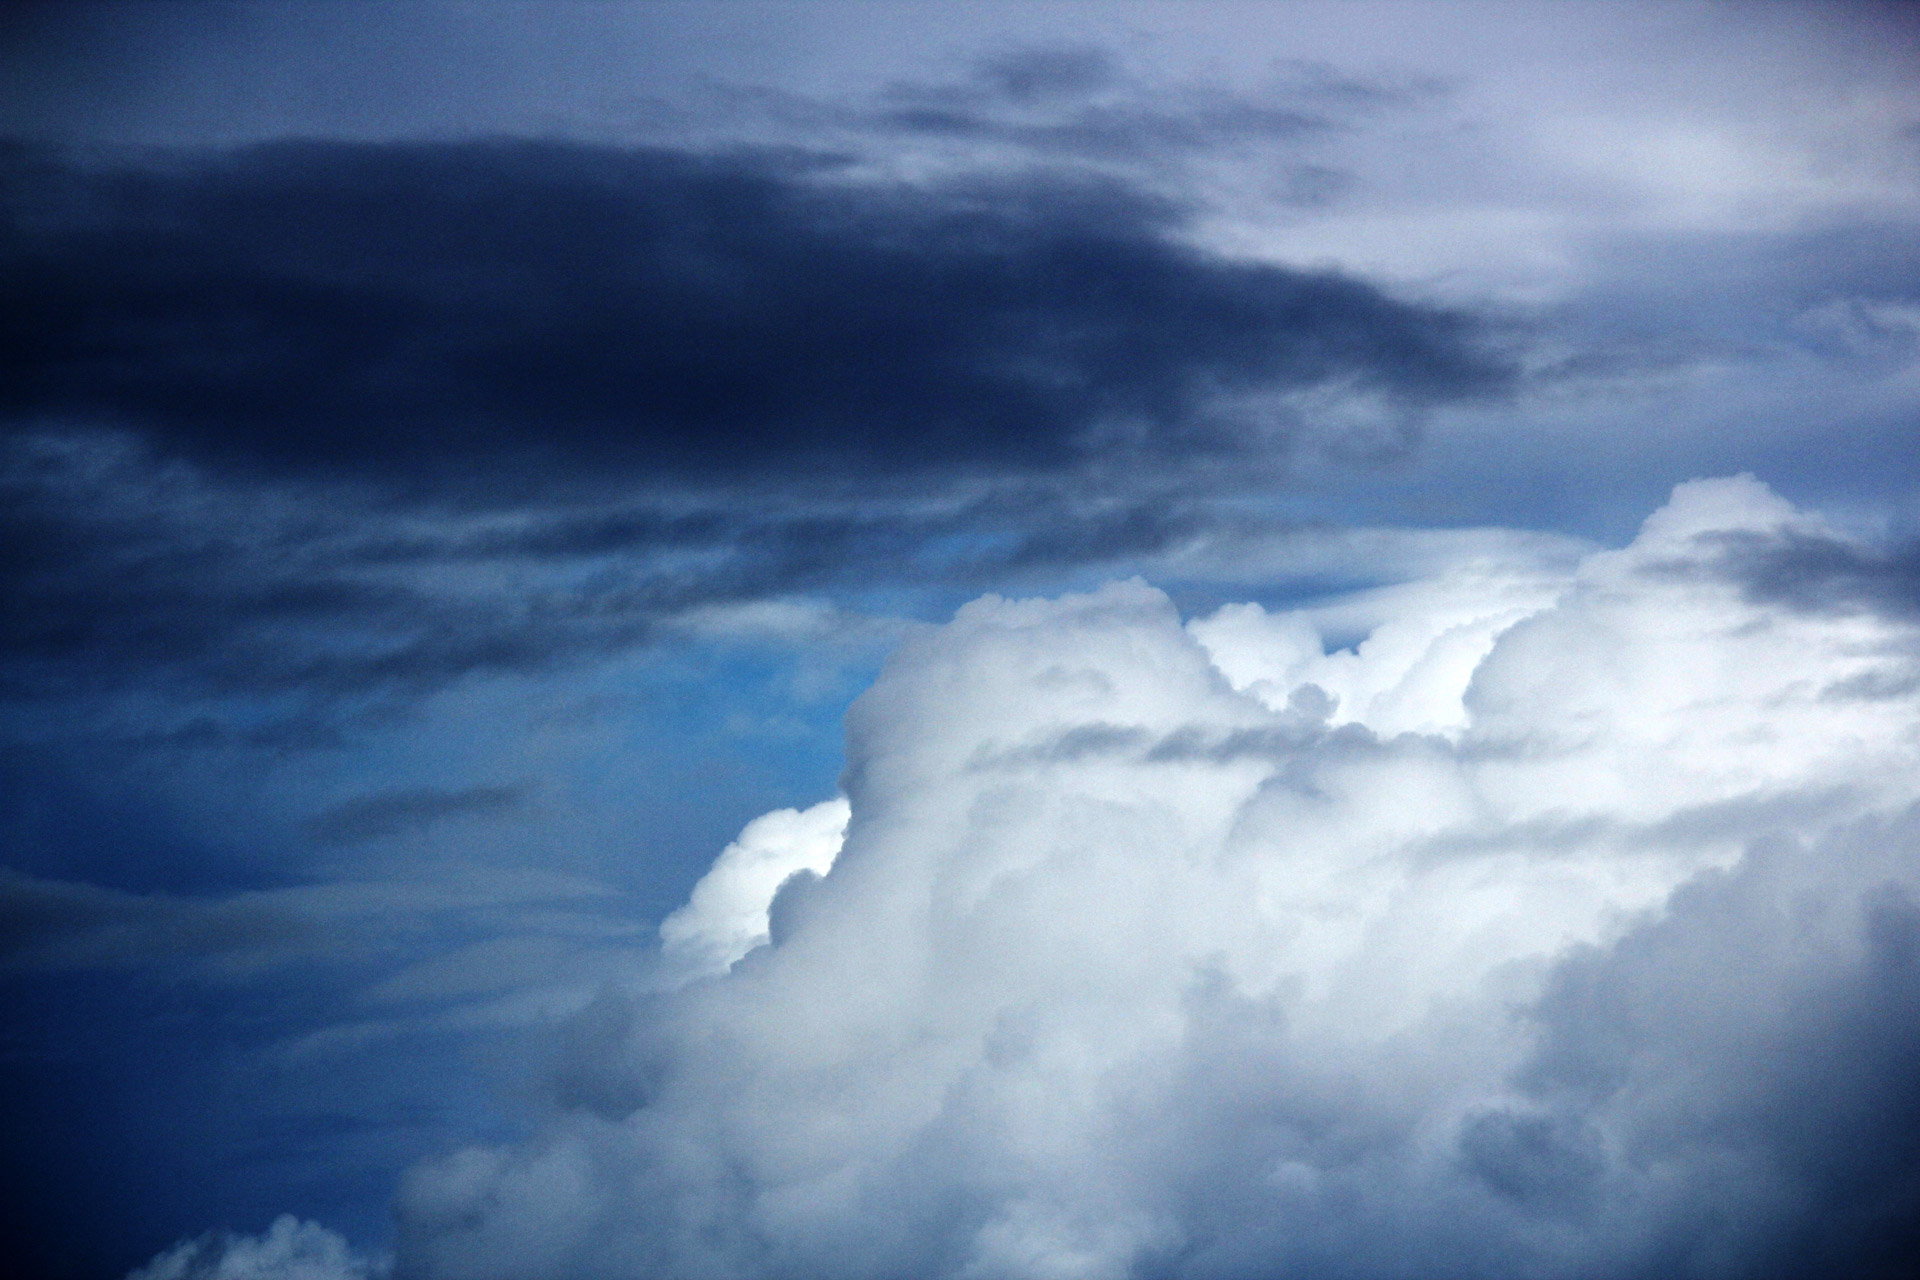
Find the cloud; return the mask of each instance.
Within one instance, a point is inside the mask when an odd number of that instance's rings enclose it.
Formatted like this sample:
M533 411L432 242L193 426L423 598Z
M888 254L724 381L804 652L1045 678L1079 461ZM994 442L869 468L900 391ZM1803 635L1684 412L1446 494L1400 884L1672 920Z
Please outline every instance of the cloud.
M974 148L997 146L1047 157L1157 165L1252 144L1285 145L1333 131L1346 122L1327 108L1375 105L1396 96L1385 87L1338 82L1353 93L1341 93L1325 72L1301 77L1301 83L1279 85L1265 94L1237 93L1210 86L1145 84L1130 76L1110 53L1096 46L1030 46L1009 49L978 59L967 79L929 84L895 83L872 113L869 123L898 136L895 146L912 138L960 142Z
M386 1269L356 1253L340 1235L314 1223L282 1215L259 1237L217 1232L177 1244L130 1274L126 1280L368 1280L386 1273Z
M774 902L771 936L715 975L673 990L603 998L573 1032L557 1117L524 1144L466 1150L413 1170L401 1194L400 1275L1142 1277L1900 1274L1913 1260L1920 1149L1899 1139L1920 1100L1914 1013L1920 990L1920 791L1913 692L1860 701L1822 696L1917 639L1907 612L1828 614L1759 598L1717 568L1729 537L1780 544L1840 536L1747 477L1682 485L1625 549L1597 552L1556 582L1468 565L1367 603L1380 620L1356 649L1327 651L1328 612L1227 609L1184 625L1164 595L1137 581L1055 600L980 599L943 628L912 636L849 715L845 843L824 875ZM680 921L761 918L772 872L733 911L696 899ZM709 897L744 867L746 839L715 864ZM780 839L767 861L797 861L797 844Z
M1474 317L1392 298L1357 278L1219 257L1185 244L1173 209L1115 183L1032 177L921 185L856 181L817 157L503 141L371 145L313 141L104 165L16 145L0 169L10 228L0 260L19 297L0 409L15 425L81 421L131 428L173 452L244 468L407 479L482 492L559 474L576 482L858 467L880 473L1054 471L1123 452L1151 455L1270 447L1244 416L1246 400L1346 384L1414 407L1498 392L1510 375Z
M89 699L135 687L185 700L176 724L148 728L143 743L184 748L239 742L277 750L329 744L350 736L342 707L417 699L466 676L528 676L651 646L736 632L874 638L899 625L850 606L879 585L909 617L948 611L952 597L1090 568L1106 574L1150 568L1165 581L1259 583L1315 572L1365 578L1409 576L1413 548L1482 538L1524 555L1525 537L1505 531L1349 531L1296 526L1246 511L1233 491L1211 498L1175 469L1118 475L1111 484L1032 478L934 484L845 495L729 489L610 498L562 497L475 510L381 499L350 483L238 478L160 457L113 436L35 436L0 452L0 593L14 606L0 613L0 694L21 702ZM200 699L210 692L282 699L272 712L232 718Z
M1892 548L1868 547L1816 531L1799 536L1772 540L1735 537L1725 540L1720 571L1740 582L1757 599L1780 602L1798 609L1838 612L1920 613L1920 547L1910 543Z
M270 968L298 961L336 964L365 980L369 970L398 970L360 994L363 1005L511 990L527 991L596 981L578 975L636 930L612 912L613 891L595 882L553 874L467 870L461 877L324 882L223 894L136 893L78 881L43 878L0 867L0 974L115 969L174 978L260 979ZM519 969L502 973L501 952L520 956Z
M771 939L775 905L792 897L831 867L843 840L850 809L844 799L834 799L802 811L783 808L756 818L717 858L711 870L696 884L686 905L667 917L660 926L661 947L668 963L692 975L724 971L751 950Z
M272 894L238 895L224 899L200 900L160 894L135 894L78 882L43 879L0 867L0 970L122 967L207 961L242 971L264 964L327 951L330 943L316 921L287 901Z
M1214 63L1204 75L1179 74L1103 43L990 41L982 53L942 73L925 69L889 80L876 91L836 95L714 83L694 100L656 101L648 131L682 141L755 136L851 154L866 171L925 178L928 174L963 175L998 167L1106 174L1188 203L1253 194L1270 216L1276 205L1291 215L1344 200L1364 184L1347 166L1365 155L1364 135L1428 116L1451 87L1443 77L1378 69L1360 76L1315 59L1278 57L1237 78Z
M525 797L525 787L491 785L452 790L431 787L384 791L340 804L309 820L306 828L316 839L326 843L357 843L422 828L452 816L493 814L519 805Z

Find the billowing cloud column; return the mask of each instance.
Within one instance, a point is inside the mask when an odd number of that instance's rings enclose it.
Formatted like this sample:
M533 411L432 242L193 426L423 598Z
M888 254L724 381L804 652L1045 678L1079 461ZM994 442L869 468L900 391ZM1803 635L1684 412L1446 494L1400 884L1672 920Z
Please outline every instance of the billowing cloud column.
M403 1276L981 1277L1771 1274L1899 1262L1920 1187L1920 1133L1919 685L1912 621L1858 604L1781 592L1767 566L1808 543L1846 544L1751 480L1684 485L1626 549L1594 555L1566 582L1505 578L1474 567L1379 597L1391 613L1355 651L1327 653L1315 614L1271 615L1245 605L1184 625L1167 598L1138 581L1054 601L980 600L904 647L849 715L845 843L825 875L762 875L732 914L772 926L730 969L663 993L603 1001L569 1059L560 1115L525 1145L465 1151L415 1171L401 1200ZM760 862L811 868L840 811L816 810L814 832Z

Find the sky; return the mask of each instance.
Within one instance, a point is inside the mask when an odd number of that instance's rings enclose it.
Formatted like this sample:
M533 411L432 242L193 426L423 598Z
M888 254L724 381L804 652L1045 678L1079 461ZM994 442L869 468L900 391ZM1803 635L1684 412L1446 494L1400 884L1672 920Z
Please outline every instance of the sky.
M0 939L0 1270L32 1280L1158 1280L1906 1276L1920 1263L1920 84L1920 10L1898 3L349 3L11 3L0 17Z

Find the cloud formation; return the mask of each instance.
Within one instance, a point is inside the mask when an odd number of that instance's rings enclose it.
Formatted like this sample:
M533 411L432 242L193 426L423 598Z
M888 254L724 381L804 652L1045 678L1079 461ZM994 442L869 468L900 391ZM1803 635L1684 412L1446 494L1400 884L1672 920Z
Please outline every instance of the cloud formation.
M803 810L781 809L756 818L719 856L710 871L695 885L687 904L669 916L659 926L663 953L669 964L693 976L725 972L752 949L772 939L774 905L784 895L790 899L830 869L842 845L850 811L846 800L837 798Z
M977 156L996 148L1029 158L1166 169L1213 153L1254 152L1271 162L1283 162L1297 143L1352 129L1354 118L1430 99L1439 87L1430 81L1366 80L1339 74L1323 64L1293 61L1274 68L1270 83L1250 92L1201 83L1150 83L1139 78L1110 50L1097 44L1015 46L978 58L963 77L927 82L895 81L868 108L833 112L819 103L806 115L881 132L895 150L945 143ZM1352 175L1293 157L1283 190L1293 204L1320 205L1343 193Z
M355 1252L341 1236L319 1225L283 1214L260 1236L238 1236L228 1233L213 1233L176 1245L129 1275L128 1280L367 1280L386 1271Z
M744 606L775 608L803 599L822 621L815 633L890 628L858 612L859 595L878 586L898 597L902 612L946 613L948 597L1094 568L1107 575L1147 568L1186 580L1237 584L1270 575L1402 578L1415 544L1479 538L1510 543L1516 556L1547 552L1551 537L1498 530L1343 531L1276 520L1185 483L1177 470L1126 475L1111 491L1037 479L932 485L913 492L842 495L743 491L544 501L476 511L384 501L351 484L239 481L206 468L168 462L118 439L98 437L26 439L0 451L0 591L15 607L0 613L0 699L84 699L135 686L186 699L170 744L186 748L234 742L278 749L327 744L346 736L336 706L360 697L417 698L467 676L524 676L555 671L693 634L712 635ZM190 700L209 691L287 698L295 710L233 724L224 708Z
M1136 581L1055 600L982 599L906 645L849 714L846 841L827 874L772 903L772 876L749 897L775 914L772 936L718 975L672 990L602 999L575 1038L560 1113L527 1143L467 1149L413 1171L402 1193L399 1274L419 1277L598 1276L1471 1276L1896 1274L1913 1259L1920 1149L1900 1138L1920 1111L1920 816L1914 693L1836 699L1829 691L1911 658L1920 639L1906 613L1810 611L1757 595L1721 569L1728 540L1784 546L1839 535L1748 478L1683 485L1624 550L1596 553L1552 587L1470 566L1370 607L1390 613L1355 650L1325 651L1333 614L1233 607L1184 625L1164 595Z
M748 475L856 464L872 472L1055 471L1120 451L1152 456L1268 449L1288 425L1266 400L1337 386L1412 407L1499 391L1511 374L1473 317L1393 298L1354 277L1223 258L1184 243L1177 209L1112 182L1011 175L942 184L860 181L834 161L801 153L701 152L499 140L453 143L295 142L105 166L17 144L0 158L0 197L8 224L0 266L19 302L7 338L0 412L15 425L80 421L134 429L172 450L237 466L493 486L555 471L569 478Z
M1832 1144L1868 1108L1904 1127L1901 1009L1905 812L1847 743L1891 744L1920 684L1912 523L1920 336L1914 26L1878 6L1324 4L961 6L607 4L534 10L429 0L398 7L45 5L3 27L0 188L0 793L0 1086L12 1159L0 1172L14 1272L114 1274L208 1224L255 1232L283 1209L384 1247L392 1183L425 1153L497 1142L503 1190L458 1219L572 1245L562 1267L623 1269L622 1252L792 1273L828 1255L767 1215L816 1179L769 1164L783 1114L854 1188L819 1221L895 1224L882 1270L1388 1271L1396 1247L1420 1268L1651 1271L1861 1268L1900 1251L1901 1143ZM1114 624L1172 671L1199 649L1233 696L1156 719L1121 699L1056 714L1042 695L988 729L970 670L908 720L865 720L860 770L883 741L952 742L966 763L926 775L973 831L1000 794L1117 806L1111 867L1074 885L1045 853L1079 829L1017 812L968 840L1052 904L1053 927L926 890L1000 949L912 926L930 978L878 946L843 985L805 967L825 920L857 937L889 915L843 883L854 865L969 864L869 821L891 793L869 786L808 838L752 827L661 940L656 928L749 817L836 793L843 708L895 644L982 593L1055 596L1137 573L1194 622ZM1878 545L1767 507L1641 548L1619 591L1681 624L1700 600L1755 627L1735 643L1670 637L1569 593L1573 559L1623 542L1679 479L1752 470ZM1163 864L1154 786L1189 778L1171 843L1328 882L1275 904ZM1091 937L1109 917L1148 979L1132 1005L1183 1046L1106 1036L1086 1010L1108 996ZM948 1117L898 1136L861 1109L890 1091L901 1043L927 1050ZM570 1226L539 1227L521 1166L538 1146L595 1154ZM826 1019L812 1056L756 1051L867 989L894 1002L866 1041ZM1535 943L1496 922L1464 959L1447 928L1472 920L1508 870ZM1734 1024L1713 1015L1749 961L1769 975L1737 998L1790 1014ZM1392 1033L1395 1003L1458 1010L1464 1049L1422 1022ZM1701 653L1778 684L1772 722ZM1057 601L1028 630L1065 654L1084 630ZM1375 1042L1466 1080L1454 1105ZM888 688L925 687L930 640L903 655ZM1118 690L1159 680L1112 654L1090 665ZM460 1236L414 1216L422 1269ZM1667 684L1719 691L1663 719ZM1014 628L982 606L983 663ZM504 1083L548 1054L553 1091ZM1852 1092L1793 1083L1817 1059ZM1093 1084L1061 1085L1073 1035ZM1373 849L1363 873L1324 851Z

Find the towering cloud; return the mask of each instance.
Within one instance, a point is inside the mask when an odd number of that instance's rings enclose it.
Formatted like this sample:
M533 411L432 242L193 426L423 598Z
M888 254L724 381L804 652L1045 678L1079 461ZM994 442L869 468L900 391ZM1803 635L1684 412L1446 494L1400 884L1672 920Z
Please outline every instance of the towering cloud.
M552 1120L526 1143L467 1149L415 1170L402 1192L401 1276L711 1277L1539 1276L1908 1274L1920 1219L1920 630L1870 593L1780 589L1779 572L1821 573L1805 546L1852 544L1745 478L1683 485L1625 549L1595 554L1559 582L1464 566L1431 582L1295 614L1237 605L1185 624L1165 596L1138 581L1054 600L981 599L904 647L848 716L847 802L755 823L665 931L669 949L705 946L724 973L600 1002L576 1029ZM1327 651L1361 617L1371 625L1354 649Z

